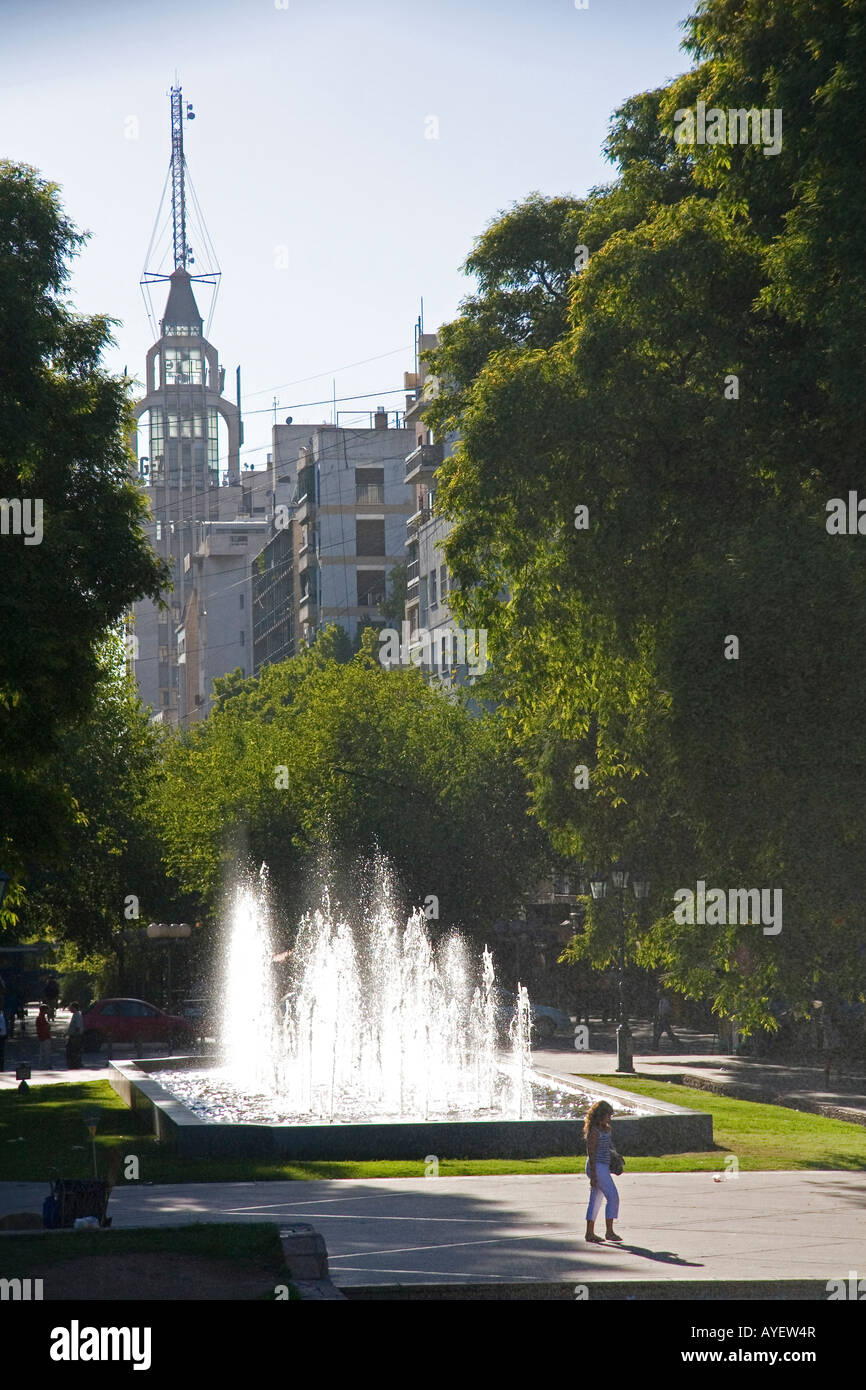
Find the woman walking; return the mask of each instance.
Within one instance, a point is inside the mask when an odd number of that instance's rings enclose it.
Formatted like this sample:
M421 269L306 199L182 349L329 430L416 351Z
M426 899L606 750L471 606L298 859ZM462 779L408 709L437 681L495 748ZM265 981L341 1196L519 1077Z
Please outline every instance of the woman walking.
M603 1239L595 1234L594 1227L603 1200L605 1200L606 1240L617 1242L623 1238L614 1232L613 1223L619 1213L619 1197L610 1171L612 1106L603 1100L595 1103L587 1114L584 1127L584 1136L587 1147L586 1173L590 1179L591 1188L586 1214L586 1240L591 1243L603 1243Z

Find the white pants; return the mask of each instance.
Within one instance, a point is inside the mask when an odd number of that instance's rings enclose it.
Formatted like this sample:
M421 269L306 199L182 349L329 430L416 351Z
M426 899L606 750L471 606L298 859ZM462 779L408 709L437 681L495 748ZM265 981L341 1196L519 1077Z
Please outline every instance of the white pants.
M606 1220L614 1221L617 1217L619 1212L619 1198L608 1164L596 1163L597 1186L590 1189L590 1195L586 1215L587 1222L593 1223L599 1214L603 1198L606 1202L605 1211ZM589 1163L587 1159L586 1171L588 1177L590 1174Z

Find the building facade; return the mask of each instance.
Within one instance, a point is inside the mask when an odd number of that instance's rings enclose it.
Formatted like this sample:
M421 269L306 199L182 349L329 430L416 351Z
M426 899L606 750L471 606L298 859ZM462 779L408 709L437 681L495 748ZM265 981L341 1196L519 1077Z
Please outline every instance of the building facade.
M136 419L146 419L149 454L137 458L139 481L148 502L149 518L145 528L152 546L170 568L174 588L165 595L165 609L146 599L134 605L128 622L127 651L143 705L151 707L155 720L184 727L206 716L213 704L213 680L238 668L247 676L253 672L253 597L250 561L270 535L277 506L291 502L294 480L280 476L272 458L266 468L241 474L239 459L242 430L239 407L223 395L225 376L215 348L205 339L190 275L184 268L173 272L159 338L146 355L146 393L135 405ZM308 436L308 427L286 427L299 440Z
M389 590L391 570L404 564L405 525L410 509L404 482L404 461L411 436L406 428L391 427L388 414L382 408L375 413L372 428L346 428L323 425L315 427L295 460L297 487L293 515L296 543L293 556L296 579L293 590L295 643L311 643L319 629L332 623L342 626L353 642L364 625L382 626L386 621L381 609ZM274 427L274 457L285 457L285 426Z
M413 437L411 449L405 461L404 479L413 494L405 544L407 559L407 596L405 613L411 658L435 683L451 687L469 682L486 668L486 636L466 632L450 608L451 577L441 548L450 530L450 522L435 514L436 472L453 447L455 436L436 443L424 420L424 413L438 390L438 384L419 355L438 346L438 335L417 333L417 371L404 374L404 385L407 390L405 422Z

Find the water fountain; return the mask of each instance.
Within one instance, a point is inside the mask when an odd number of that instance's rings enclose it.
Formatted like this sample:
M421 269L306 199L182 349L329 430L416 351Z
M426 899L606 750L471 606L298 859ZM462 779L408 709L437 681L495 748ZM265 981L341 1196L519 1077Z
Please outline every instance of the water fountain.
M320 909L303 917L289 963L281 980L264 879L240 886L233 905L221 995L227 1002L222 1066L206 1073L189 1072L172 1085L173 1092L207 1119L295 1124L505 1119L531 1120L536 1113L531 1056L531 1007L526 989L520 986L510 1020L498 1000L492 955L485 947L478 969L462 936L453 932L434 944L423 912L414 912L403 926L393 908L386 874L382 870L374 907L354 929L324 898Z
M225 1022L219 1057L114 1063L112 1083L129 1105L152 1111L155 1132L171 1141L180 1153L360 1159L419 1158L432 1153L457 1157L572 1155L582 1152L582 1115L600 1095L614 1104L618 1142L633 1154L660 1142L662 1113L679 1110L593 1085L593 1090L536 1072L531 1057L531 1004L522 987L508 1018L496 990L493 959L487 949L474 961L466 940L455 932L434 941L423 913L415 911L403 925L393 906L386 873L380 868L373 904L350 924L324 894L321 907L303 918L292 950L280 952L273 929L265 873L237 888L231 912L219 1012ZM682 1144L664 1140L663 1149L705 1147L707 1117L678 1112L700 1124L681 1123ZM635 1146L642 1125L644 1149Z

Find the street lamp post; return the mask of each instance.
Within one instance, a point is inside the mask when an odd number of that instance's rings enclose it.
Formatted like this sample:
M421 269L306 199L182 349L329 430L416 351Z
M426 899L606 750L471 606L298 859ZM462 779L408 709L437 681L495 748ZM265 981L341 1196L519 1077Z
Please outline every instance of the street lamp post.
M633 1054L633 1039L629 1028L625 984L625 930L624 893L629 881L630 870L620 859L610 867L609 878L602 874L594 874L589 882L593 898L599 900L607 896L609 884L617 893L619 938L618 961L618 1006L619 1021L617 1029L617 1073L634 1073ZM640 875L634 874L632 878L632 887L636 899L640 901L649 895L649 882Z

